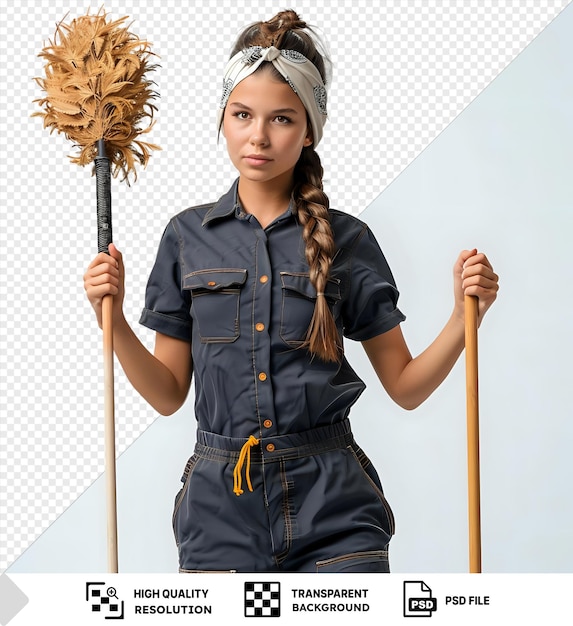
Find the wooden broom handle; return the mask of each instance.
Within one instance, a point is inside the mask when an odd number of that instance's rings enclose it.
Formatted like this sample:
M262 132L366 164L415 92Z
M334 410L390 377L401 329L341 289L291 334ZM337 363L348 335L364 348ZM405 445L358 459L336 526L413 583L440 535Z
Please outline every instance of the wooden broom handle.
M479 446L479 411L478 388L478 298L474 296L465 296L465 342L466 364L466 380L468 471L468 503L469 525L469 573L481 573L481 533L480 510L480 469Z

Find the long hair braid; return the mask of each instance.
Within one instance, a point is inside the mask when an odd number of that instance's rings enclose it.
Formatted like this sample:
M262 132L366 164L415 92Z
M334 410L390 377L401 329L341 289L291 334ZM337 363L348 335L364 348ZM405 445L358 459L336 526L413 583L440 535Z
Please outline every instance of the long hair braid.
M341 347L337 326L325 295L335 248L329 213L329 200L323 189L323 169L319 156L312 146L303 149L301 156L296 166L294 175L295 183L293 194L297 209L298 220L303 227L303 239L305 243L305 255L309 268L310 279L317 292L315 307L303 346L308 348L310 352L326 361L340 361Z

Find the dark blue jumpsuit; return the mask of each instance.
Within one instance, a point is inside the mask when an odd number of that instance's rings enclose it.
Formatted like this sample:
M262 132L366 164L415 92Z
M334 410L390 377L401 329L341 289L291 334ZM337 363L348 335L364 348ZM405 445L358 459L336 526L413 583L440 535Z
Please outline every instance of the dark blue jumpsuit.
M301 227L290 208L264 230L253 216L244 212L237 198L237 182L217 203L190 208L172 219L165 230L148 284L141 323L161 333L191 342L195 381L195 410L198 428L196 446L183 474L183 486L176 498L173 521L181 572L214 571L261 572L388 572L388 544L394 531L394 519L375 470L353 438L347 415L366 386L344 358L341 363L326 363L300 348L312 315L317 292L310 282ZM391 271L371 231L362 221L344 212L330 210L336 250L326 294L341 336L361 341L390 330L405 319L397 307L398 294Z

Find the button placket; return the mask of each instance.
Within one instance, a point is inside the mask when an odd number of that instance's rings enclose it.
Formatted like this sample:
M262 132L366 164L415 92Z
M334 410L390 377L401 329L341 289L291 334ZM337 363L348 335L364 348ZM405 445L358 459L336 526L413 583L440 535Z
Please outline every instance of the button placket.
M271 339L268 331L271 313L272 275L270 258L267 247L268 239L264 231L257 231L258 238L256 254L256 274L254 291L252 336L254 377L256 387L257 409L257 415L263 437L271 437L277 434L275 425L276 421L274 411L274 395L270 373L271 359ZM268 451L263 445L263 455Z

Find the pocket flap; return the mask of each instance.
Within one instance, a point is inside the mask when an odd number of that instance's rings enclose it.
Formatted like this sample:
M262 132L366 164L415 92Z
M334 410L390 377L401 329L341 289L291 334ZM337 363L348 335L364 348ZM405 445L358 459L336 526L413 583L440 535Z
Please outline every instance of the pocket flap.
M186 290L203 289L216 291L221 289L240 286L245 283L247 276L247 270L239 268L235 269L231 268L223 269L208 269L196 271L184 276L183 285Z
M316 300L316 290L310 279L309 274L305 273L297 273L281 272L281 280L283 289L285 289L296 292L310 299ZM340 280L331 278L327 282L325 290L325 295L327 299L335 301L340 300Z

